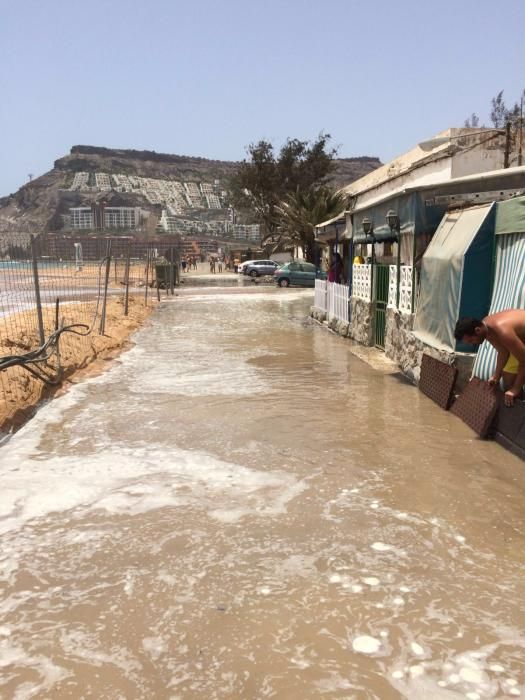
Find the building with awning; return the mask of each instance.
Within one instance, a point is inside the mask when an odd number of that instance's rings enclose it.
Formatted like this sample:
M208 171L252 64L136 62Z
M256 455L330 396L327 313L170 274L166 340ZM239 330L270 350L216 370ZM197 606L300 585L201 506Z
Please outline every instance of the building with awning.
M429 346L448 352L471 351L471 347L457 342L454 336L454 329L458 318L466 316L479 318L485 315L490 302L495 203L489 203L463 209L455 209L445 214L422 259L420 275L420 288L414 322L414 335Z
M315 235L317 242L322 244L337 243L348 238L346 213L345 211L315 227Z
M468 306L470 297L468 278L475 266L488 267L486 278L490 279L491 248L486 243L491 238L490 219L476 227L473 215L461 216L456 226L451 226L452 218L442 224L443 238L448 226L450 247L441 249L433 267L429 256L437 253L439 244L435 245L426 261L427 250L444 216L454 211L491 204L525 194L525 166L502 167L512 161L507 142L500 130L451 129L420 145L403 156L355 181L343 190L348 196L348 208L337 217L317 226L316 239L327 250L343 249L349 302L349 336L361 343L378 346L410 373L417 369L422 351L456 354L466 349L453 345L450 335L453 329L452 316ZM456 294L459 305L448 310L447 337L429 333L423 322L424 312L418 314L419 334L413 333L416 308L420 291L434 284L430 279L439 269L457 272L447 293L449 299ZM487 289L476 297L488 306ZM464 274L466 283L457 287L459 277ZM365 264L352 265L354 259Z
M508 140L503 129L450 128L419 144L409 151L344 187L341 191L347 198L347 208L337 216L316 226L315 235L318 243L332 253L335 246L343 248L349 283L351 279L350 263L356 252L374 263L397 264L413 265L415 259L420 258L450 201L435 199L466 192L471 185L470 177L477 179L483 173L503 172L504 165L511 159ZM386 218L389 210L397 215L397 229L393 231ZM363 230L363 221L370 222L370 234Z

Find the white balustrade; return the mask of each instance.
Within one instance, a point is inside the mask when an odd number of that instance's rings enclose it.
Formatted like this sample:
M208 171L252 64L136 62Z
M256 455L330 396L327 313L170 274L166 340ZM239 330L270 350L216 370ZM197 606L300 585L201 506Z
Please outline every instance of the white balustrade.
M399 310L403 313L412 313L413 278L413 266L401 266L401 274L400 293Z
M397 302L396 298L397 292L397 269L396 265L389 265L389 278L388 297L387 308L397 308Z
M329 318L336 318L336 319L348 322L349 320L349 286L342 284L328 282L327 285L328 309L328 314Z
M322 280L317 279L315 280L314 303L314 307L322 311L328 311L327 296L327 282Z
M412 288L413 266L403 264L400 268L401 279L399 293L399 312L407 314L412 313ZM388 302L387 307L397 309L396 299L397 291L397 265L390 265L389 278L389 285Z
M353 264L352 283L352 296L361 299L368 301L371 301L371 286L372 272L370 264Z
M314 307L327 313L328 317L348 322L349 320L349 287L346 285L328 282L321 280L315 280L314 301Z

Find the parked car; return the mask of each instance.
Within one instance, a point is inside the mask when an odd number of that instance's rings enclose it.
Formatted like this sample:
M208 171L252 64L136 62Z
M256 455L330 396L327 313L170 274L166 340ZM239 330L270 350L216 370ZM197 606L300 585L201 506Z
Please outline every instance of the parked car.
M283 265L273 274L279 287L287 287L291 285L310 287L315 287L315 279L326 279L326 273L318 269L314 264L306 262L301 262L293 261Z
M243 270L243 274L248 275L254 278L259 276L266 275L273 275L276 270L279 266L279 264L271 260L257 260L249 263L244 266Z
M240 274L242 274L245 266L254 262L256 262L256 260L248 260L241 262L237 267L237 272Z

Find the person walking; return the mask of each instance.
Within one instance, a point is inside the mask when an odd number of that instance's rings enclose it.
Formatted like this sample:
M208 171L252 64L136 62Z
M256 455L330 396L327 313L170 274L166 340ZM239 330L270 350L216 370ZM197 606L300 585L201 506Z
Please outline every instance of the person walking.
M337 252L335 252L333 260L330 266L328 274L328 282L334 282L340 284L343 278L343 261L341 255Z

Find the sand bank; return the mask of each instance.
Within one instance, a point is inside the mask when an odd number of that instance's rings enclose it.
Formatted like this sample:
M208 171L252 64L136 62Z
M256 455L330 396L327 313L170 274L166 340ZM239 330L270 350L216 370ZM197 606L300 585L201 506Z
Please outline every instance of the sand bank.
M99 335L99 317L95 322L92 332L87 336L80 336L67 333L62 334L60 342L60 354L63 373L61 384L55 387L48 386L21 367L16 366L0 372L0 432L5 433L15 430L33 416L40 402L65 391L73 384L88 376L102 372L115 357L130 345L130 335L141 325L157 304L156 299L150 299L146 308L142 296L131 296L129 302L129 315L124 317L123 299L109 299L107 305L105 331L104 335ZM5 321L0 340L0 356L24 354L39 347L39 342L34 310L9 316ZM72 323L85 323L90 326L94 322L95 302L63 304L60 308L60 317L66 325ZM46 335L54 329L54 308L44 308L44 319ZM51 357L46 368L52 375L56 366L56 357Z

